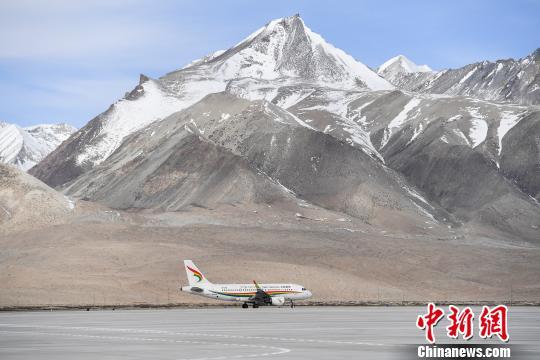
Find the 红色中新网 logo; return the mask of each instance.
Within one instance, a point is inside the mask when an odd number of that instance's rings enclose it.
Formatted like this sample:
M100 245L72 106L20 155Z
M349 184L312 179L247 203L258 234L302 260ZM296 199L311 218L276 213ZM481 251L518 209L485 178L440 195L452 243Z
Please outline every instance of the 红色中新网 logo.
M499 305L493 307L483 306L478 322L478 333L481 338L486 339L496 335L502 341L506 343L509 339L507 315L509 309L504 305ZM450 323L446 328L446 334L449 338L456 339L461 336L464 340L468 340L472 338L474 334L474 319L475 315L473 311L469 306L461 310L457 306L451 305L448 308L447 317ZM442 307L437 307L434 303L429 303L427 307L427 312L423 315L417 317L416 325L419 329L424 330L426 339L429 343L434 344L436 340L435 339L434 329L440 321L444 318L445 312Z

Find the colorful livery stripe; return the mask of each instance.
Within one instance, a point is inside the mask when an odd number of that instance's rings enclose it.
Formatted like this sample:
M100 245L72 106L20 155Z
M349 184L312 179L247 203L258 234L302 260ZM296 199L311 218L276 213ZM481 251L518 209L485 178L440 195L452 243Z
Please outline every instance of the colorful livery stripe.
M202 273L188 266L186 266L193 274L198 280L196 281L199 282L201 281L203 277Z
M210 290L211 292L216 294L234 297L252 297L256 295L256 292L222 292ZM301 293L300 291L288 290L290 291L278 290L267 290L269 291L264 291L270 296L275 296L279 295L290 294Z

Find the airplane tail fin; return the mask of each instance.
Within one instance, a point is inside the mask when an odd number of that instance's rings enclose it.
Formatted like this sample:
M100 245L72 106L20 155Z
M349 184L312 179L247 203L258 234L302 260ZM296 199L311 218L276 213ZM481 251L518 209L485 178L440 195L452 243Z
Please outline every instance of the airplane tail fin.
M184 264L188 280L190 286L196 286L207 285L211 284L202 273L191 260L184 260Z

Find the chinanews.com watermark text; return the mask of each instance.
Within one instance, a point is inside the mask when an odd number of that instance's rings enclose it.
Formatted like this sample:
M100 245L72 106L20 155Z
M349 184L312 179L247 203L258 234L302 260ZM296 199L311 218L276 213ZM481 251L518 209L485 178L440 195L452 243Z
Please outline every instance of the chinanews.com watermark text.
M511 348L507 345L503 346L494 344L492 345L470 344L446 344L444 345L419 345L417 348L417 357L421 359L502 359L511 358Z
M512 349L508 343L510 336L508 329L508 309L504 304L492 307L483 306L477 321L475 321L475 313L469 306L462 309L450 304L447 310L432 303L428 303L426 314L418 315L415 327L424 331L425 338L428 344L418 345L416 349L416 358L421 359L507 359L512 357ZM493 338L498 339L500 343L491 343L478 344L466 343L436 344L435 333L434 329L446 315L449 324L446 328L446 335L449 339L469 341L475 336L475 324L477 324L477 332L479 337L484 340Z

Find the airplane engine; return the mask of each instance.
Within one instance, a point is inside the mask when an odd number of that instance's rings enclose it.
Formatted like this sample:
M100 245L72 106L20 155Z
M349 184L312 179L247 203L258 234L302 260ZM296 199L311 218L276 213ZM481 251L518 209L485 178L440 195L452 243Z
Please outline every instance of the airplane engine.
M272 297L271 300L271 305L278 306L280 306L284 304L285 302L285 298L283 297Z

